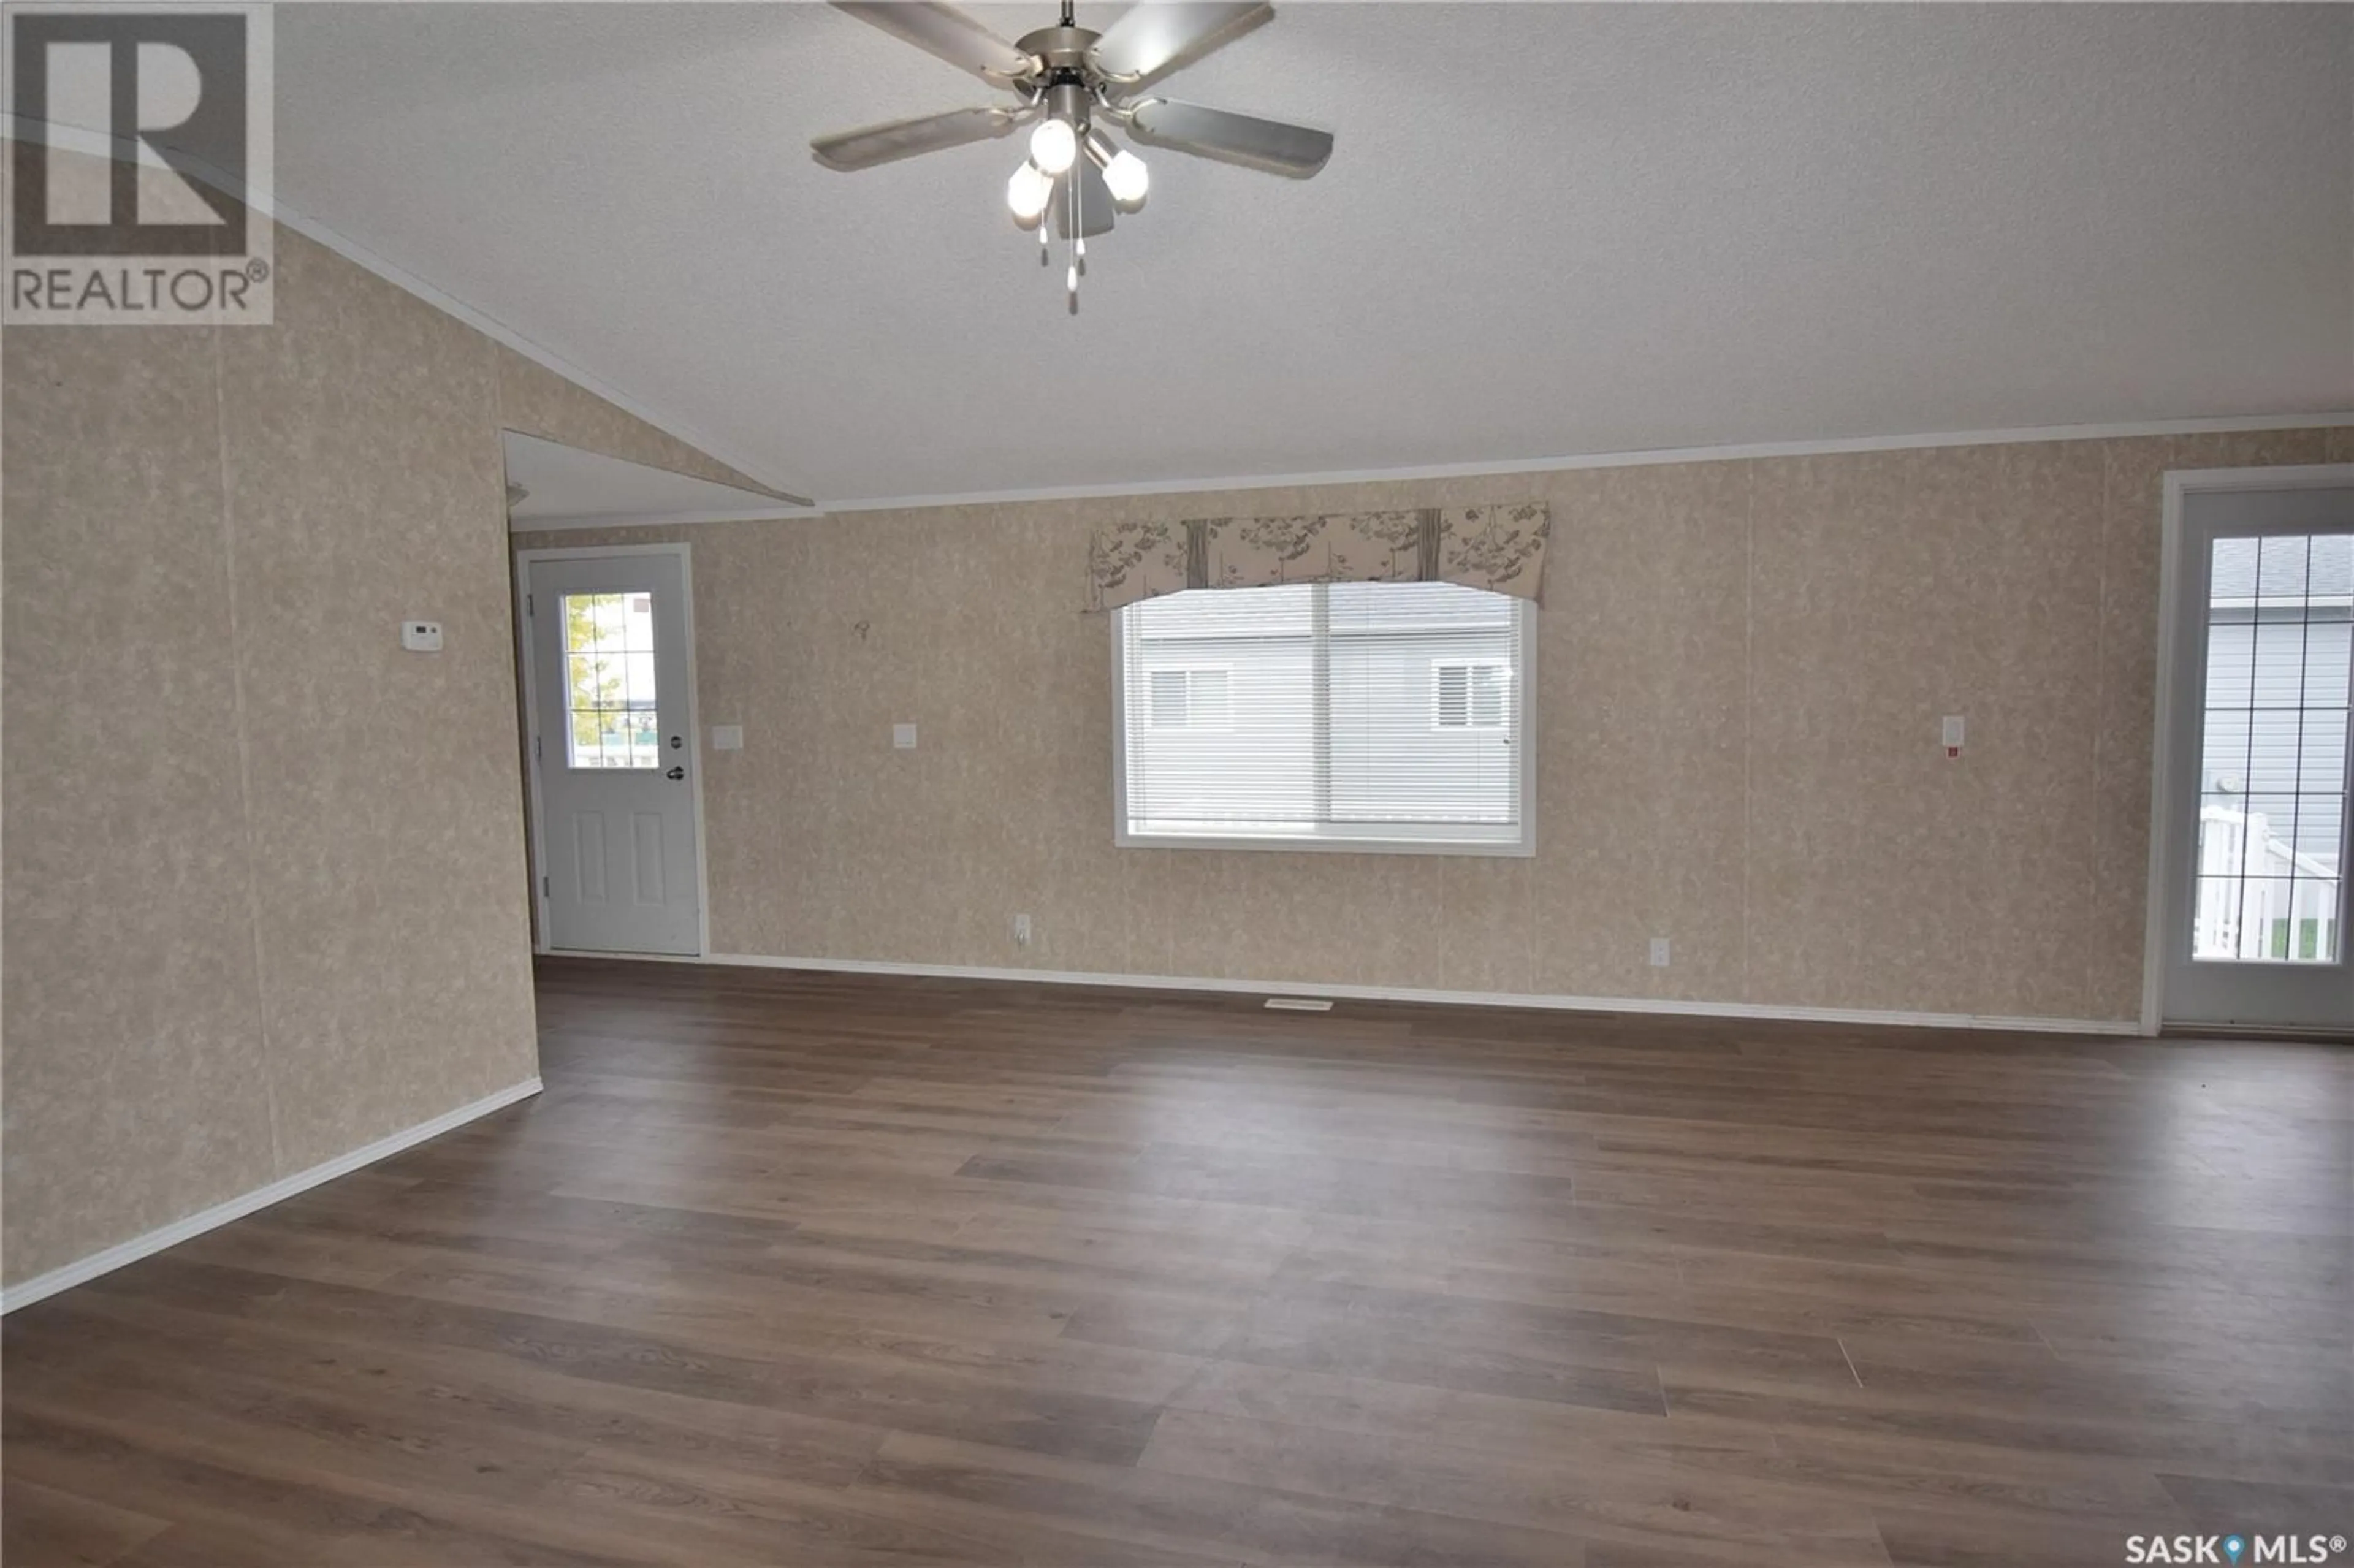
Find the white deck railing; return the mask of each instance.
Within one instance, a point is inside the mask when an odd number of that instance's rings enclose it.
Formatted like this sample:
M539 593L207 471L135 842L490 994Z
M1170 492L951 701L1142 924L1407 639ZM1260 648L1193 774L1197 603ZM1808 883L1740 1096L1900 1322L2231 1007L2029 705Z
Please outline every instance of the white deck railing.
M2194 913L2194 958L2211 959L2332 961L2337 954L2339 895L2338 868L2310 854L2300 854L2273 834L2267 815L2213 805L2202 807L2200 817L2199 870Z

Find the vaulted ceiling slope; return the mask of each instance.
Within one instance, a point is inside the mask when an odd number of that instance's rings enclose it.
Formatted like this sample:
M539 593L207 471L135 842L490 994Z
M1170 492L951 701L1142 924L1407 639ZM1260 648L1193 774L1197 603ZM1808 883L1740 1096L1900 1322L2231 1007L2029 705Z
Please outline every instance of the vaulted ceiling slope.
M1080 316L1002 209L1012 138L844 176L811 162L811 135L986 100L980 83L826 6L798 5L284 5L278 14L278 185L284 202L737 454L772 482L832 501L1461 463L1664 448L2354 408L2354 8L2287 5L1664 5L1284 4L1274 21L1172 81L1172 94L1334 129L1339 152L1305 184L1150 151L1151 205L1095 244ZM1052 18L1041 1L976 9L1009 37ZM1101 27L1120 7L1081 2L1080 21Z

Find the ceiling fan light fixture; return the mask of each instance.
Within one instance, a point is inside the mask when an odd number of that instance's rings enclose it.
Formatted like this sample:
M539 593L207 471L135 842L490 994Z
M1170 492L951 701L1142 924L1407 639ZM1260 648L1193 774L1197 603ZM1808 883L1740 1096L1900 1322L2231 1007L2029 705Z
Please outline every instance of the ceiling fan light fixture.
M1149 191L1149 172L1141 158L1115 145L1099 132L1090 130L1086 142L1087 155L1102 173L1117 210L1133 214L1143 207Z
M1041 222L1051 196L1052 185L1048 177L1031 163L1023 162L1011 177L1007 190L1008 206L1016 226L1025 230L1037 227Z
M1333 136L1313 128L1161 98L1153 90L1163 77L1203 58L1266 21L1273 11L1268 0L1136 0L1101 30L1077 25L1074 0L1059 0L1059 21L1007 42L952 0L832 0L846 15L895 36L1012 95L1013 101L894 121L812 140L812 153L828 168L848 173L1026 130L1029 159L1009 177L1006 202L1016 228L1036 233L1041 267L1051 265L1056 240L1069 244L1065 283L1073 314L1088 266L1087 239L1114 229L1116 213L1132 214L1144 207L1150 182L1145 163L1095 129L1103 122L1156 150L1220 160L1293 178L1312 177L1331 157Z
M1031 162L1045 175L1057 176L1068 171L1075 161L1077 150L1077 137L1073 126L1062 119L1050 117L1041 121L1032 132L1030 143Z
M1143 161L1131 153L1123 150L1103 169L1107 184L1114 197L1115 204L1120 210L1131 212L1140 209L1145 204L1149 189L1149 172Z

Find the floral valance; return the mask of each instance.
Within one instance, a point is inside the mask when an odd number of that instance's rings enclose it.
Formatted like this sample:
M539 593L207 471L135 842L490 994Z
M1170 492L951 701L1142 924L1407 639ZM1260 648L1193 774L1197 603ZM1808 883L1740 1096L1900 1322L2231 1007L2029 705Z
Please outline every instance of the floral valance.
M1096 532L1090 542L1087 607L1106 611L1137 600L1191 588L1253 588L1291 583L1344 581L1447 581L1532 599L1538 599L1551 518L1544 503L1113 524Z

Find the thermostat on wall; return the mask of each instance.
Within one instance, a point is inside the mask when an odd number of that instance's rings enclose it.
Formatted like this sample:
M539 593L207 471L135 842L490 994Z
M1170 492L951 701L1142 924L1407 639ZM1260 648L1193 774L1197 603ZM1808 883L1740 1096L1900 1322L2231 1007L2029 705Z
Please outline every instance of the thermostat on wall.
M414 652L437 652L442 650L443 636L441 624L437 621L409 620L402 622L401 640L403 649Z

